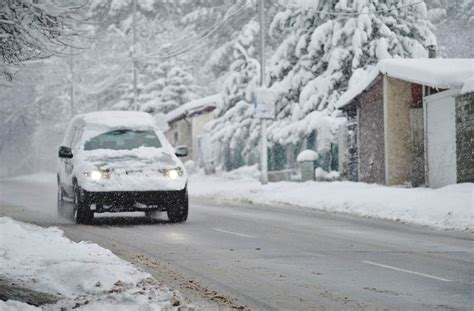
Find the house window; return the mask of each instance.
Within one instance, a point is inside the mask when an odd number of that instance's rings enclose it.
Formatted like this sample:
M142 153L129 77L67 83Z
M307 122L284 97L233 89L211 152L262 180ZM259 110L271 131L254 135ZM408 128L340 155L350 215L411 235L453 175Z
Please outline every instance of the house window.
M317 135L316 131L312 131L308 137L307 136L307 140L306 149L312 150L316 150L316 145Z

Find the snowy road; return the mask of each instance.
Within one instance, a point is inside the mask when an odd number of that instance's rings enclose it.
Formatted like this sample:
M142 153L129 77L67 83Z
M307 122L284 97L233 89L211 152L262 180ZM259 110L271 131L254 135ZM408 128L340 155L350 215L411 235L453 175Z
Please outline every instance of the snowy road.
M58 225L72 240L89 240L111 249L120 256L141 266L171 287L179 286L185 296L211 298L216 301L226 301L228 297L237 304L261 310L291 309L306 310L333 309L451 309L469 309L474 303L474 235L470 233L437 231L391 222L328 214L302 209L223 206L201 201L192 201L190 209L190 220L185 224L171 225L163 221L150 222L141 217L98 218L93 226L77 226L65 220L58 220L55 215L55 185L53 177L49 183L21 180L0 182L0 214L45 226Z

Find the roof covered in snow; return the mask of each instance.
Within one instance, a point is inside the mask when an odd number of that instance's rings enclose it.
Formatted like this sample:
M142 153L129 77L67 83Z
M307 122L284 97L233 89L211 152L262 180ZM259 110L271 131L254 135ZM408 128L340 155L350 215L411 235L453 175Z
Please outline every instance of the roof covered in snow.
M149 114L144 112L126 111L101 111L99 112L95 112L83 114L76 116L75 119L80 120L88 125L110 128L120 128L125 127L132 128L155 127L156 125L154 118Z
M379 74L384 74L390 77L439 89L462 89L467 81L474 77L474 59L435 59L430 58L426 59L386 59L379 62L378 65L368 72L365 78L359 83L350 88L344 93L336 104L336 108L342 108L369 87Z
M195 100L187 103L168 113L166 116L168 123L172 123L181 119L187 116L206 111L215 109L222 101L222 96L223 95L219 94L214 95Z
M467 80L466 81L461 92L461 94L465 94L474 92L474 76Z

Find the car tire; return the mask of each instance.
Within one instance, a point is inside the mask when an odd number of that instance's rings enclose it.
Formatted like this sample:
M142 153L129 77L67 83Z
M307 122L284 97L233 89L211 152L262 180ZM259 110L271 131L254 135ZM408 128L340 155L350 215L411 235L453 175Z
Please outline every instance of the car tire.
M59 185L58 184L57 202L57 216L61 218L63 218L65 215L64 206L64 202L63 198L64 194L61 186Z
M185 188L175 204L173 204L173 206L168 207L167 212L168 218L171 223L182 223L186 221L188 217L189 204L187 188Z
M88 224L92 222L94 215L93 211L91 211L89 205L85 203L81 195L80 187L78 185L74 185L74 196L73 203L74 207L73 208L73 219L76 224Z

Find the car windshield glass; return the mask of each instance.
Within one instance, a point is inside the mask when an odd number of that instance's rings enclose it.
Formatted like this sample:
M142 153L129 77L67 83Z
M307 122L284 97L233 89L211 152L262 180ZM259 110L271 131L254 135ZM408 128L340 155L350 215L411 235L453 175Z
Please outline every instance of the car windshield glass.
M124 129L122 130L117 130L108 132L97 136L87 141L84 146L84 150L88 151L100 149L123 150L129 150L141 147L153 147L158 148L162 147L161 143L154 131L150 130L143 131Z

